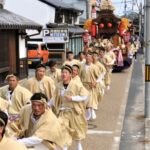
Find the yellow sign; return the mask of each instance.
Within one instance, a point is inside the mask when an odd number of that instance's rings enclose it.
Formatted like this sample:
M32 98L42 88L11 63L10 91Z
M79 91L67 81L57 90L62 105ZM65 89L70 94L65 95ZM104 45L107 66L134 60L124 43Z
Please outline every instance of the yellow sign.
M28 61L28 64L31 65L32 63L32 61Z
M145 80L146 82L150 82L150 65L145 65Z

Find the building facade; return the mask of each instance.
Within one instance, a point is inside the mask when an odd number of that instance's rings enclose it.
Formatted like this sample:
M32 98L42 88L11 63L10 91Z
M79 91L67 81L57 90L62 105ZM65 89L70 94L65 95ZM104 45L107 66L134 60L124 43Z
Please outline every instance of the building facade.
M53 28L57 27L58 28L60 27L67 28L69 32L69 42L67 43L63 43L66 45L62 45L62 43L60 43L60 47L62 47L61 51L65 54L66 49L72 50L75 54L76 56L80 50L81 51L82 51L83 45L83 40L82 35L85 31L76 25L79 24L79 16L82 15L83 11L82 9L78 9L81 7L76 7L70 4L57 0L20 0L14 0L12 1L6 1L5 7L10 10L15 12L21 15L29 18L43 25L43 29L48 27ZM41 34L36 36L32 36L31 39L34 40L42 40L43 33L41 31ZM51 53L55 52L57 48L53 46L52 50L54 51L50 50ZM30 35L34 34L33 30L27 33ZM46 26L50 24L54 24L54 26ZM50 43L54 46L56 44Z
M1 86L5 84L5 78L8 74L15 73L21 79L22 79L28 76L28 72L27 57L26 45L25 40L26 34L25 30L28 29L33 29L39 31L41 30L41 26L38 24L28 19L15 14L3 8L3 5L0 5L1 6L0 9L0 86Z

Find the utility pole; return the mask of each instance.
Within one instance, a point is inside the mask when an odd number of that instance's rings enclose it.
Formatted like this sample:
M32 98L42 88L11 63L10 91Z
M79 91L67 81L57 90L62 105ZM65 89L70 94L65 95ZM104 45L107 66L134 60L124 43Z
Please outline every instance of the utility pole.
M86 19L89 19L90 17L90 5L89 7L90 3L90 0L86 0Z
M143 7L142 9L142 2L140 2L139 9L139 38L141 36L142 28L142 13L143 15L142 11Z
M124 10L125 18L127 14L126 13L127 6L127 2L128 1L124 0Z
M145 30L144 28L145 32L144 30L145 36L145 118L150 118L150 23L149 25L150 19L150 0L145 0L144 10L145 12Z
M134 0L132 0L132 11L134 11Z

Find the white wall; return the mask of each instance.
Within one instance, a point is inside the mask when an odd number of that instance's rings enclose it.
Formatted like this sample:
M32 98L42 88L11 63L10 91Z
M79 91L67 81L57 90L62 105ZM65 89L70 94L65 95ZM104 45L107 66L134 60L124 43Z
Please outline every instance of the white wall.
M45 26L45 24L49 22L54 23L55 15L55 8L51 6L45 4L37 0L6 0L4 7L4 8L13 12L20 15L32 20L44 26Z
M19 58L21 59L22 58L26 58L27 56L27 51L25 45L25 39L22 39L20 35L19 38Z

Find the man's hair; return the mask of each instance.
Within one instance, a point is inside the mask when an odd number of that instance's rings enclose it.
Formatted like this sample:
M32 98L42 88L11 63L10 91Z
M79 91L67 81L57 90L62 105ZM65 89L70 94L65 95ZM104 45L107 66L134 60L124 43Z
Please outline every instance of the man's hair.
M71 67L73 68L74 67L78 68L78 71L80 69L79 65L75 64Z
M105 48L101 46L101 47L98 48L100 52L101 51L105 51Z
M99 55L100 54L96 51L93 51L93 54Z
M5 79L5 80L9 80L9 78L15 77L18 81L19 79L17 75L17 73L12 73L14 74L8 74Z
M81 51L81 53L80 51L78 55L82 55L81 54L85 55L85 52Z
M46 66L43 64L39 64L36 66L36 70L39 68L45 68L46 70Z
M2 138L4 136L5 132L5 128L7 124L8 120L8 117L6 113L0 110L0 127L4 127L3 131L2 132Z
M68 51L67 54L68 55L69 54L73 54L73 52L72 51Z
M51 62L50 60L48 64L50 68L51 67L52 67L56 65L57 64L56 61L51 60Z
M0 126L3 126L1 125L6 126L8 121L8 117L6 113L0 110Z
M48 99L46 95L42 93L38 92L40 93L34 93L31 98L31 101L37 100L35 101L39 100L44 99L42 98L46 99L47 103L48 101Z
M62 72L64 69L68 70L72 75L73 70L71 66L69 65L63 65L61 69Z

